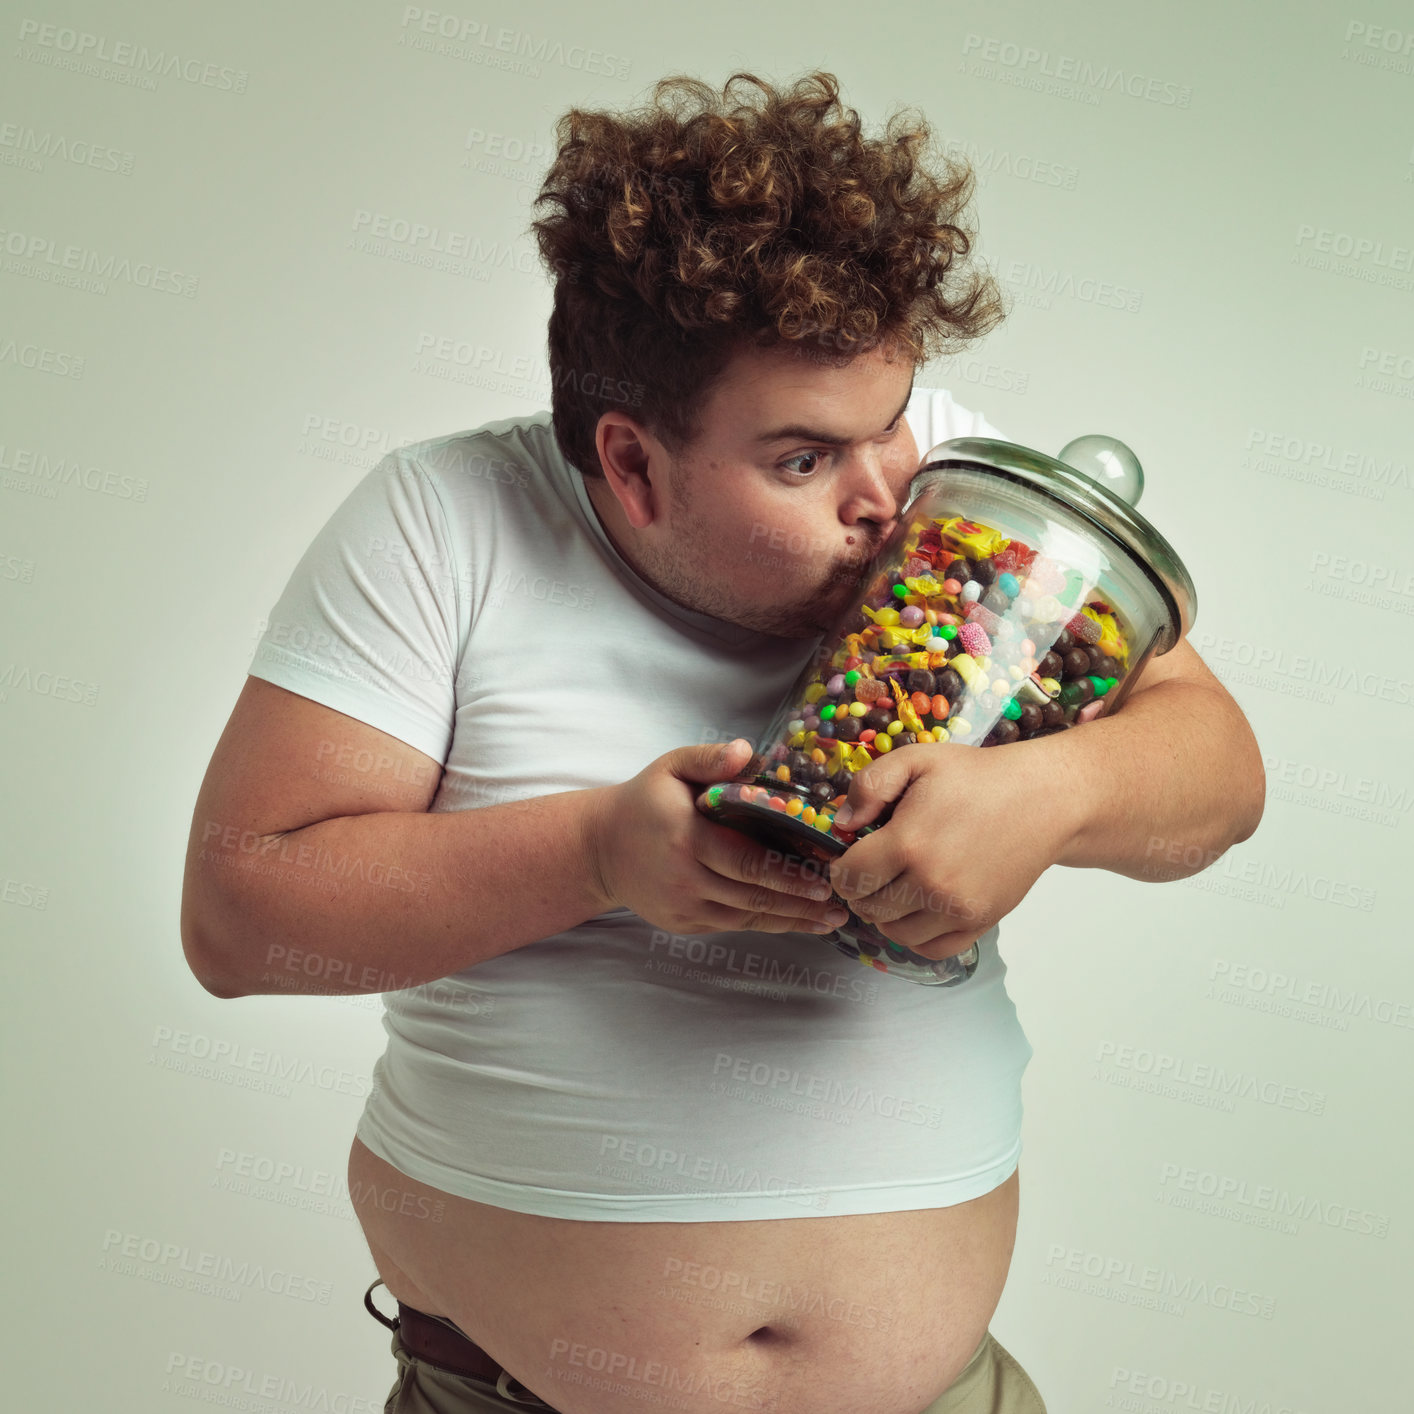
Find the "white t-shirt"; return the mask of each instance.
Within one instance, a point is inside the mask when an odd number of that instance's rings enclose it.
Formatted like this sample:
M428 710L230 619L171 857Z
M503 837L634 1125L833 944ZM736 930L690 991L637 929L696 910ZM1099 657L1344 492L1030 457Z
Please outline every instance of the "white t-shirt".
M433 983L383 994L386 1044L356 1133L371 1150L414 1179L485 1204L547 1216L600 1221L722 1221L897 1211L955 1205L996 1188L1020 1161L1021 1079L1032 1052L1006 991L996 928L983 937L975 975L957 987L926 987L878 973L811 933L670 935L621 907ZM623 782L678 745L743 736L756 742L819 642L759 634L683 608L651 588L617 553L542 411L392 451L349 493L300 560L271 614L249 672L387 732L444 764L434 813ZM950 436L999 434L940 390L916 389L906 413L921 454Z

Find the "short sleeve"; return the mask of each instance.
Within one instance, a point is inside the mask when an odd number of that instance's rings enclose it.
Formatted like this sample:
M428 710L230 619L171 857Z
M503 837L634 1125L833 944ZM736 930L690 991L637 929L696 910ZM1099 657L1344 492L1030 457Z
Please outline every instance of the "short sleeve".
M339 505L300 559L273 609L249 668L249 673L382 730L445 764L453 736L458 645L458 570L446 516L433 483L409 457L396 451L383 458Z

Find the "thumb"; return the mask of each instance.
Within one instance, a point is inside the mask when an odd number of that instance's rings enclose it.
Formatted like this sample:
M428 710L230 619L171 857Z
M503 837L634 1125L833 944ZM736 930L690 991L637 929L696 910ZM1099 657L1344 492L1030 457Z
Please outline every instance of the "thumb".
M734 777L750 757L750 743L738 737L725 745L714 743L679 748L670 754L669 769L681 779L689 782L709 784Z

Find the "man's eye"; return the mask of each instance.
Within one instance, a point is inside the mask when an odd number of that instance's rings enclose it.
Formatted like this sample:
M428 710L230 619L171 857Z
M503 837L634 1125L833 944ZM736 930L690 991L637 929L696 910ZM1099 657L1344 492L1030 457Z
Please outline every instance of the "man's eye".
M797 468L793 464L812 458L823 459L825 454L814 451L810 451L798 455L785 461L780 464L783 468L793 471L798 475L806 475L805 469Z

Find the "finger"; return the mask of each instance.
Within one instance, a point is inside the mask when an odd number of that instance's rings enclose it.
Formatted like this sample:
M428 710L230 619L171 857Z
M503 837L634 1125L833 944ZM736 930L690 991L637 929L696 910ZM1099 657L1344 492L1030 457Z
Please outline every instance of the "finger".
M951 956L963 951L990 926L985 917L964 900L935 889L927 898L915 891L902 911L895 905L878 905L884 916L882 920L860 913L858 904L850 904L856 914L893 941L932 957Z
M858 911L856 904L868 899L892 884L906 871L906 861L892 843L889 831L885 828L852 846L830 863L828 880L836 895Z
M693 886L709 909L709 918L723 930L779 932L795 931L830 932L846 920L846 913L829 901L816 901L774 889L767 884L746 882L726 877L704 868Z
M921 942L909 942L902 938L893 939L911 950L930 960L937 961L963 954L976 942L979 935L968 931L955 931L938 935ZM907 920L900 920L901 924Z
M694 854L700 864L726 878L750 884L764 883L781 892L801 898L821 899L830 897L831 885L819 860L805 860L759 843L735 829L707 821L704 817L699 828L695 825Z
M901 799L925 758L920 754L899 748L875 759L870 764L854 774L850 782L845 803L833 817L838 828L856 831L874 820L885 805Z

